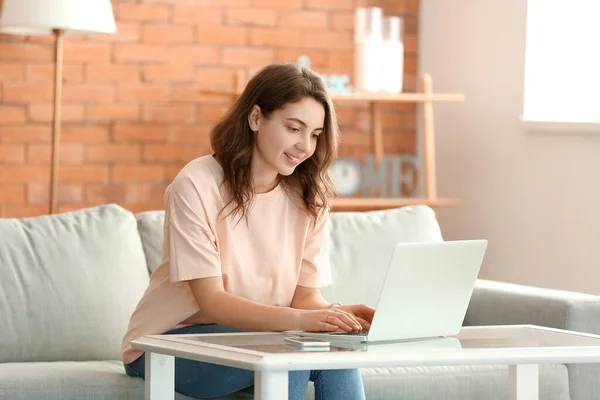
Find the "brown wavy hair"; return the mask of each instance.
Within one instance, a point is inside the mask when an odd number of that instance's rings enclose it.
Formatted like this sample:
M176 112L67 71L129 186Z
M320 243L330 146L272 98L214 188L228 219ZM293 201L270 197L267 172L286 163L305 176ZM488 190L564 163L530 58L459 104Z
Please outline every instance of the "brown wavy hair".
M241 95L235 102L220 122L211 130L210 137L212 149L224 172L224 183L230 196L225 209L230 205L234 207L229 214L241 213L241 217L246 216L254 196L251 166L255 145L255 135L249 127L248 117L254 105L258 105L264 117L268 119L274 111L281 109L287 104L300 101L309 96L324 106L325 113L324 128L318 138L314 154L298 166L291 175L280 177L284 188L289 195L297 195L300 199L309 215L315 219L324 211L329 208L329 202L334 196L333 182L329 174L329 169L338 157L339 128L334 107L323 80L308 67L295 63L271 64L264 68L251 78Z

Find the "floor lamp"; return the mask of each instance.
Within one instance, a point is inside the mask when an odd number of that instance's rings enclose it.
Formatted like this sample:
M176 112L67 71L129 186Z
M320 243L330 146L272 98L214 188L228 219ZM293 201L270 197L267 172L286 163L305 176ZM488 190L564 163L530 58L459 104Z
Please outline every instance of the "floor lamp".
M57 209L57 196L60 143L62 82L63 50L63 36L73 34L86 35L99 33L110 34L116 33L116 25L110 0L3 0L3 5L0 14L0 33L23 35L46 35L53 34L55 38L55 65L52 140L51 174L50 187L50 213L55 213Z

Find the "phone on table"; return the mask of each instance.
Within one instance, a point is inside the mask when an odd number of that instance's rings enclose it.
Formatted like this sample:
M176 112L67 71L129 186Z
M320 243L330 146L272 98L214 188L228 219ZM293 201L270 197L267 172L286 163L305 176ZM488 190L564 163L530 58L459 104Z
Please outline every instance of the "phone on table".
M284 337L284 342L290 345L297 347L301 349L312 349L316 350L320 349L324 350L330 347L330 342L323 340L314 338L306 337Z

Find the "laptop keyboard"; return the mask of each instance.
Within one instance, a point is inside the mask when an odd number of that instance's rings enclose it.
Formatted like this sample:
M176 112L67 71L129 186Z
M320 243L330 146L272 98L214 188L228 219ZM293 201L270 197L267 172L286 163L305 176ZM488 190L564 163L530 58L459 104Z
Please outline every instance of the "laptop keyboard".
M368 335L369 330L362 330L364 331L345 332L331 332L328 334L332 335L349 336L364 336Z

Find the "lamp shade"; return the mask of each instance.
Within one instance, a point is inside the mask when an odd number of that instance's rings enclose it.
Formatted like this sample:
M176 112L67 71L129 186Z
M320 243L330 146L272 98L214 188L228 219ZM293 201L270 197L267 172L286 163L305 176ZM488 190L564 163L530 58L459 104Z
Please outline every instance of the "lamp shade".
M21 35L46 35L51 34L53 29L61 29L66 34L84 34L99 33L114 34L117 30L110 0L4 0L0 16L0 32Z

